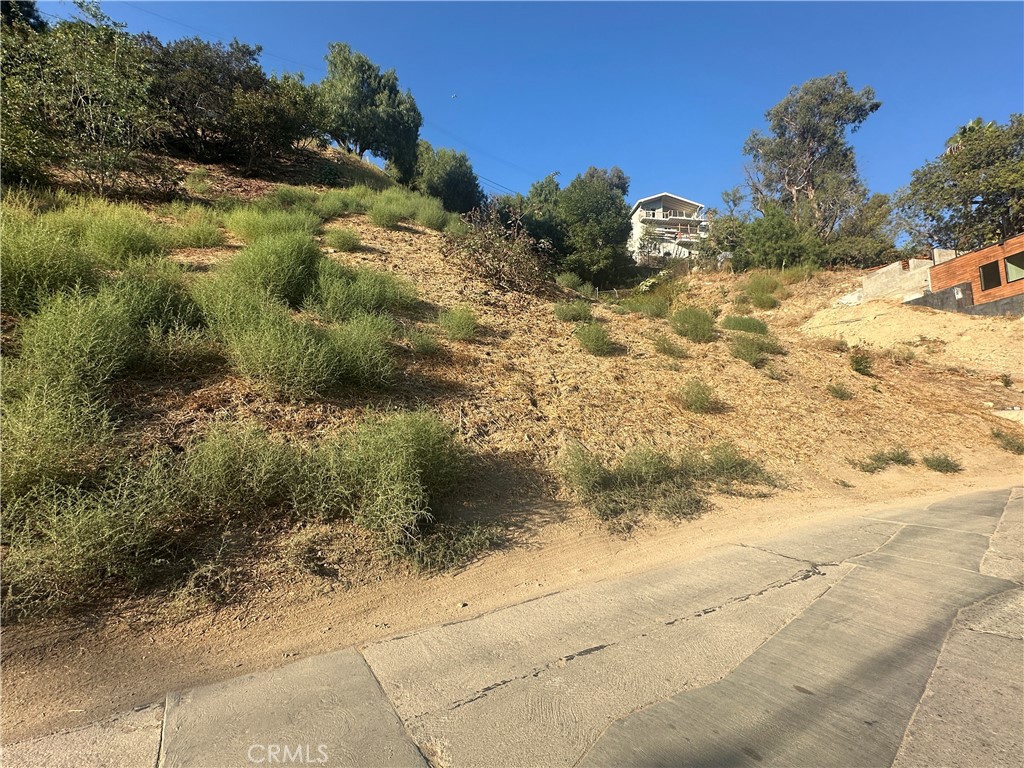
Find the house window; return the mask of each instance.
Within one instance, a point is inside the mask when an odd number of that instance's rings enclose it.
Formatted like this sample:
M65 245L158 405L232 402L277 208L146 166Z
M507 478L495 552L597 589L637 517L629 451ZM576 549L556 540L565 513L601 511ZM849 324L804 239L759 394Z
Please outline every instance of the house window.
M1005 262L1005 275L1007 284L1024 278L1024 252L1020 252L1006 257Z
M980 274L981 290L984 291L996 288L1001 285L1001 281L999 265L999 260L981 266L979 270Z

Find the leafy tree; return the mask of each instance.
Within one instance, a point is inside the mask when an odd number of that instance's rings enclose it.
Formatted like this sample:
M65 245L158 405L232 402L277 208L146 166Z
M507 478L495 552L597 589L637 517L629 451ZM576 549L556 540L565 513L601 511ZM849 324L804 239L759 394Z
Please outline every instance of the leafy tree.
M656 228L652 223L649 222L644 224L642 233L637 244L635 255L635 259L638 264L645 266L653 266L659 259L659 249L660 239L657 233Z
M364 55L354 51L345 43L331 43L326 60L328 70L317 91L323 101L326 119L325 132L337 143L355 152L361 157L368 151L391 162L401 178L409 179L415 171L418 135L423 120L411 93L399 91L397 75L393 69L384 72Z
M844 216L851 212L865 195L856 166L853 149L847 140L847 130L854 132L880 105L869 86L856 93L850 86L843 71L836 74L810 80L798 88L791 89L788 95L766 113L770 136L755 130L745 142L744 153L753 158L747 177L756 207L763 212L772 205L781 207L797 226L808 226L822 238L831 234Z
M799 264L818 264L824 255L824 247L814 232L797 224L779 206L767 205L762 216L743 228L743 248L734 253L733 266L739 270L755 267L779 269Z
M618 166L614 166L610 169L600 169L591 165L583 175L585 181L600 181L621 192L624 197L628 194L630 179Z
M441 200L446 210L459 213L466 213L481 206L485 200L485 196L470 162L465 153L443 148L435 151L428 141L421 140L418 144L416 170L413 186L418 190Z
M233 128L232 144L235 156L243 162L245 173L251 173L262 163L292 146L294 142L306 135L309 130L306 120L311 101L311 95L298 77L285 74L280 77L273 77L259 90L244 90L237 86L233 94L226 122Z
M227 47L220 43L211 43L196 37L179 40L165 45L154 37L147 35L142 39L150 51L154 98L166 106L170 123L169 145L194 159L204 161L227 159L233 152L238 126L231 121L236 95L259 92L267 86L267 78L258 60L262 48L233 40Z
M0 20L5 27L12 27L18 24L23 24L33 31L38 32L45 32L49 27L39 12L35 0L4 0L0 5Z
M972 250L1024 232L1024 114L1012 114L1007 124L983 123L980 118L960 128L947 143L946 150L938 157L913 172L909 186L900 193L899 204L903 227L917 244Z
M128 172L151 176L155 169L145 153L157 143L163 129L162 116L152 103L146 51L133 36L110 24L73 21L57 23L47 32L5 36L2 64L4 95L2 117L5 129L2 137L5 173L13 171L17 178L30 178L44 173L47 165L59 164L84 185L97 193L109 192Z
M562 264L568 269L597 282L607 282L632 264L626 245L631 231L629 209L620 187L615 185L610 174L591 174L589 179L584 175L579 175L559 194L557 215L565 229L568 252Z
M874 194L865 200L853 213L842 222L835 238L827 243L825 261L832 266L845 265L859 267L878 266L892 262L899 256L891 230L892 205L888 196L883 194Z

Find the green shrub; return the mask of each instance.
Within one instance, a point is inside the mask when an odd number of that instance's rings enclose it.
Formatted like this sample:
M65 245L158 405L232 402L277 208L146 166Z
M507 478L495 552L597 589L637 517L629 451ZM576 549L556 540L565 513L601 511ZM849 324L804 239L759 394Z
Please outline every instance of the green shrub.
M155 325L164 331L173 327L197 328L203 325L202 312L192 296L188 276L180 266L168 260L162 260L154 262L139 261L128 264L115 281L110 289L123 300L139 323L144 326Z
M331 190L324 194L319 204L319 209L323 218L329 218L346 213L366 213L380 194L379 192L364 185L355 185L355 186L339 190Z
M113 427L108 411L78 387L41 383L19 396L13 396L5 379L4 395L0 402L2 416L3 460L0 464L0 479L6 504L37 486L48 483L75 484L91 478L99 472L110 453ZM5 514L4 529L11 522Z
M864 376L869 377L873 375L873 356L865 350L859 349L854 349L849 356L850 366L855 372Z
M307 235L296 233L284 233L258 238L239 252L226 267L226 275L257 291L264 291L276 300L284 303L293 308L301 306L306 296L310 292L317 277L319 265L323 257L321 251Z
M819 270L814 264L800 264L793 266L784 268L779 273L779 281L784 285L791 285L810 281Z
M416 292L412 284L403 278L368 268L350 268L328 259L323 259L319 264L316 287L308 301L308 307L328 319L337 321L346 319L357 313L372 313L391 312L412 306L416 300Z
M664 355L678 359L684 359L690 356L687 351L663 334L657 334L653 339L655 350Z
M420 224L430 229L438 231L443 231L448 223L450 216L444 209L440 201L434 198L423 196L417 200L417 205L414 219Z
M100 280L100 274L93 259L85 254L71 234L36 218L12 221L5 204L3 225L0 229L0 273L2 277L2 305L4 311L25 314L35 311L50 295L77 289L84 292L95 288Z
M752 305L759 309L772 309L779 306L779 300L773 296L768 294L752 294L750 298Z
M361 245L359 234L354 229L348 228L343 228L329 231L324 235L324 243L330 247L343 252L353 252L358 251Z
M474 561L486 551L492 549L502 541L502 537L493 527L476 523L462 524L435 523L426 527L424 533L412 544L404 547L408 555L420 570L432 573L436 573L463 567Z
M32 381L43 386L56 386L95 392L126 370L143 352L143 329L125 297L113 287L104 287L96 296L89 296L81 293L59 294L50 298L36 314L27 319L21 328L20 341L21 350L20 363Z
M300 210L312 212L321 200L321 196L312 188L287 185L282 185L276 187L255 203L256 208L267 211L281 211Z
M869 473L875 473L885 469L891 465L908 466L913 466L916 462L907 450L903 446L899 446L887 451L878 451L872 454L864 461L856 465L860 470Z
M263 238L288 235L302 235L311 236L320 229L320 219L313 213L305 210L283 211L266 211L254 206L245 206L230 211L224 216L227 228L245 242L250 243Z
M849 400L853 398L853 392L843 384L830 384L827 386L827 390L834 398L842 400Z
M691 378L674 398L683 407L692 412L705 414L716 413L724 410L724 403L716 397L712 387L696 378Z
M781 288L781 283L778 279L766 273L758 272L754 272L749 275L743 289L752 299L756 295L771 295Z
M734 445L728 442L722 442L712 447L709 451L700 472L704 478L718 483L721 488L726 489L737 483L755 485L777 486L778 480L765 470L759 462L742 454Z
M570 322L588 321L592 319L592 312L590 304L584 301L574 301L576 302L565 303L561 302L554 305L553 310L556 318L563 321Z
M960 462L942 453L936 453L922 456L922 462L927 469L942 473L958 473L963 471L964 467Z
M711 314L704 310L694 306L685 306L673 313L671 320L672 328L676 333L697 343L707 343L712 341L716 338L714 319Z
M596 356L608 356L613 354L617 348L607 331L600 323L591 322L576 327L575 336L586 351Z
M730 315L725 317L721 322L721 327L727 330L741 331L750 333L761 334L768 334L768 326L763 322L754 318L746 317L742 317Z
M169 239L171 247L180 248L209 248L223 246L226 241L226 236L221 227L219 217L207 208L197 205L172 207L171 213L178 222L176 226L171 228L169 232Z
M366 386L381 386L391 382L395 369L394 353L390 342L396 331L393 320L384 316L360 313L353 316L343 324L328 330L328 337L336 359L336 372L341 380Z
M631 312L636 312L648 317L657 318L662 318L667 316L669 309L669 301L662 297L652 295L649 293L642 293L633 295L621 301L621 306Z
M438 323L449 339L457 341L468 341L476 335L478 328L478 320L472 309L466 306L460 306L440 313L438 317Z
M571 272L564 272L556 275L555 280L556 284L569 290L577 291L583 286L584 282L579 276Z
M733 338L730 344L730 352L733 356L746 362L756 368L762 367L769 361L769 356L786 354L784 350L779 343L767 337L755 334L737 334Z
M441 350L440 343L434 334L427 332L414 330L407 333L407 338L413 351L419 355L430 356L438 354Z
M204 195L208 193L212 188L209 180L210 174L207 168L201 166L195 168L187 174L183 182L186 189L193 194Z
M994 428L991 433L993 437L1003 449L1017 455L1024 455L1024 437L1019 436L998 428Z
M377 226L388 229L396 229L404 218L402 215L402 208L389 201L378 200L374 202L369 212L370 219Z

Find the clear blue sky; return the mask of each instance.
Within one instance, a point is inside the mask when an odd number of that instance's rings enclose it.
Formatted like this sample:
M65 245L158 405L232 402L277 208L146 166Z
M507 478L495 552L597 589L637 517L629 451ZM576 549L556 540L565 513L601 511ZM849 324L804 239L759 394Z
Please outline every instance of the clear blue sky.
M262 46L267 71L303 71L308 82L321 79L328 42L345 41L385 69L395 68L402 87L411 90L424 117L423 139L467 152L488 193L527 190L531 182L557 170L563 185L589 166L620 166L632 179L629 199L668 190L711 206L720 204L720 191L743 182L742 144L753 128L764 128L763 113L804 80L845 69L854 88L872 86L883 105L852 138L862 173L871 191L891 192L908 181L911 170L939 154L954 129L977 116L1005 123L1012 112L1024 112L1024 3L648 3L146 2L102 2L103 10L134 32L149 31L165 41L196 35L213 40L237 39ZM69 3L40 2L40 11L68 15Z

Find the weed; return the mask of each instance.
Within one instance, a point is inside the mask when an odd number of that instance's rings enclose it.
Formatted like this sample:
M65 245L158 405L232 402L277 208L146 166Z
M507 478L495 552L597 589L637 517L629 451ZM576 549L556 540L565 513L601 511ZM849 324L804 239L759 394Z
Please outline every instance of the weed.
M226 236L221 227L219 218L208 209L197 205L176 208L172 213L179 223L169 231L169 238L171 247L180 248L209 248L221 246L226 242Z
M417 205L414 217L416 222L427 228L437 231L443 231L448 223L450 216L444 209L440 201L434 198L422 196L417 199Z
M391 200L381 199L377 199L372 205L369 211L370 220L377 226L388 229L396 229L404 218L409 218L405 214L406 208L398 204Z
M424 534L406 548L406 554L421 570L432 573L447 571L463 567L474 561L484 553L501 543L502 538L494 527L474 523L466 524L435 523L426 527Z
M409 281L390 274L363 267L350 268L325 258L319 263L315 290L307 300L307 307L331 320L344 320L358 313L373 313L390 312L411 306L416 300L416 290Z
M849 400L853 398L853 393L849 388L842 384L833 384L835 383L827 385L827 390L834 398L841 400Z
M756 293L751 295L751 302L753 306L759 309L772 309L778 307L780 302L777 298L769 294Z
M915 359L916 355L913 349L906 345L899 345L888 350L887 355L890 361L896 365L906 365L911 363Z
M394 355L390 342L395 333L395 324L390 318L379 315L361 313L353 316L342 325L328 330L329 346L335 355L337 375L343 380L366 386L381 386L391 382L395 369Z
M849 351L849 345L844 339L838 338L826 338L821 341L822 347L827 350L840 353L845 353Z
M672 316L670 321L673 329L676 333L698 343L707 343L713 341L716 336L714 319L710 313L695 306L685 306L675 312Z
M749 275L743 289L752 298L757 295L771 295L781 288L781 283L778 279L766 273L760 272L754 272Z
M564 272L556 275L555 280L556 284L566 289L576 291L582 286L584 281L577 274L570 272Z
M936 453L922 456L922 462L927 469L942 473L958 473L963 471L964 467L960 462L942 453Z
M658 352L667 356L678 359L684 359L689 357L689 353L685 349L674 342L668 337L663 334L659 334L653 337L654 348Z
M324 236L324 243L328 246L342 252L354 252L359 250L361 246L360 238L356 230L349 228L343 228L328 231Z
M553 309L555 316L560 320L568 322L573 322L588 321L592 319L592 310L590 304L584 301L576 301L568 303L556 303Z
M302 187L287 185L282 185L275 188L254 204L257 208L267 211L279 211L302 210L312 212L320 201L320 195L314 190L307 187Z
M1013 377L1008 373L1002 373L999 377L1000 381L1005 388L1011 388L1013 383Z
M860 470L867 473L876 473L892 465L911 466L916 463L908 451L901 445L887 451L878 451L870 455L866 460L855 465Z
M225 216L225 222L228 229L244 241L250 243L263 238L287 235L302 235L311 236L320 229L320 219L313 213L305 210L283 211L263 210L254 206L245 206L229 211Z
M199 166L187 174L183 182L186 189L193 194L200 195L204 195L208 193L212 187L209 181L210 174L207 168Z
M450 310L442 311L438 316L437 322L450 340L457 341L468 341L475 337L478 330L478 322L475 312L468 306L459 306Z
M12 220L5 204L3 225L0 229L0 273L3 281L2 302L4 311L25 314L35 311L50 295L77 289L84 292L94 289L100 281L100 274L93 259L84 252L69 233L36 218Z
M818 271L817 267L811 264L801 264L796 266L786 267L780 271L778 279L784 285L790 285L798 283L810 281Z
M736 334L730 344L730 352L733 356L746 362L757 369L766 365L771 355L785 355L785 349L776 341L767 337L754 334Z
M360 213L366 213L370 208L373 202L380 195L377 191L362 185L357 185L346 189L330 190L323 195L313 208L319 217L326 220L343 214Z
M850 352L849 359L851 368L857 373L870 378L873 374L873 356L865 350L859 348L855 348Z
M993 437L1004 450L1017 455L1024 455L1024 437L1019 436L998 428L993 428L992 433Z
M407 333L407 338L414 353L418 355L429 356L437 355L442 349L440 343L435 335L428 332L414 330Z
M725 409L724 403L715 396L713 387L693 377L686 383L678 394L671 398L688 410L697 413L707 414L720 412Z
M763 334L768 334L768 326L763 322L754 318L734 316L726 316L720 323L721 327L727 330L741 331L750 333Z
M590 322L577 327L574 333L583 348L588 352L596 356L608 356L613 354L617 348L607 331L600 323Z
M293 308L298 308L311 290L317 275L319 264L323 257L320 250L307 234L285 233L264 236L254 241L236 255L226 268L226 275L243 285L260 292L265 292L275 300L282 302Z
M668 300L662 297L650 295L649 293L641 293L632 295L621 302L621 306L631 312L636 312L648 317L657 318L661 318L666 317L669 311L669 304Z

